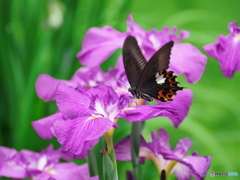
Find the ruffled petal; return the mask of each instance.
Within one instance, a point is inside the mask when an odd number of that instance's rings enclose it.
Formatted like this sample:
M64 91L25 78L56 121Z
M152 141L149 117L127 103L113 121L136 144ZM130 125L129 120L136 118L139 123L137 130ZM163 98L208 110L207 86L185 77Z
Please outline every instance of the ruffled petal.
M121 47L122 47L125 38L126 38L127 34L125 33L121 33L109 26L106 26L102 28L90 28L86 34L83 41L82 49L77 55L77 56L82 64L89 67L94 67L99 65L104 61L117 49Z
M92 94L92 95L96 95L101 99L102 103L104 106L105 107L106 107L110 104L112 104L116 103L118 99L118 95L117 94L110 86L100 85L101 86L94 87L88 90L88 92Z
M178 178L179 176L179 179L188 179L191 175L195 177L197 179L203 179L205 176L208 169L210 165L211 160L210 156L206 156L202 157L196 155L198 154L195 153L191 156L185 156L183 155L187 153L186 152L191 146L191 140L186 138L187 139L184 139L180 140L175 150L171 152L170 151L167 153L160 153L162 154L164 159L169 160L177 161L178 163L174 168L174 174L176 170L176 174ZM189 169L189 172L186 168L186 165Z
M89 113L89 108L88 110L90 103L90 96L86 91L78 89L74 89L71 87L70 87L63 83L59 83L58 87L57 85L56 96L56 103L61 113L68 118L73 119L79 116L80 115L84 115Z
M151 144L155 144L155 152L158 153L162 153L166 152L171 151L171 148L169 142L169 136L167 132L163 129L159 129L158 132L158 137L154 131L152 133L151 131L151 136L152 140Z
M177 128L180 124L182 121L179 116L178 112L175 109L159 105L140 105L142 106L137 106L126 108L123 113L126 118L127 121L129 122L142 121L153 118L161 116L168 117L172 122L175 128Z
M201 53L198 49L189 43L177 43L173 46L172 50L170 62L169 70L173 70L176 75L183 74L184 74L186 78L188 83L194 83L200 80L204 72L207 61L207 57Z
M62 145L62 147L63 151L67 151L72 154L74 155L78 155L83 152L85 142L87 141L94 140L104 135L104 133L108 131L114 124L113 122L108 119L104 118L93 118L85 116L82 116L72 120L56 120L54 123L54 130L56 134L57 139Z
M178 143L176 147L173 151L174 154L178 154L178 156L182 156L182 157L186 155L187 151L192 147L192 141L190 139L186 138L182 139L178 142Z
M188 172L195 177L195 179L199 180L203 179L206 175L208 169L210 165L211 160L210 156L198 157L200 156L187 156L182 159L174 159L176 160L180 163L178 163L178 166L173 170L175 174L176 172L177 177L181 177L185 176L189 177L189 174L186 173ZM187 171L186 169L186 165L190 170L191 171Z
M73 85L69 85L67 82L66 84L70 86L77 87L83 87L87 89L93 87L98 86L96 85L104 84L107 80L107 74L99 67L80 67L75 73L71 80L72 84ZM73 86L74 85L76 86Z
M223 75L228 78L232 78L234 76L234 72L239 71L240 71L240 28L238 27L237 26L237 22L235 21L231 23L229 23L229 27L228 27L230 34L226 36L220 35L217 36L218 40L217 42L205 46L204 45L202 49L206 51L210 56L218 60L222 71Z

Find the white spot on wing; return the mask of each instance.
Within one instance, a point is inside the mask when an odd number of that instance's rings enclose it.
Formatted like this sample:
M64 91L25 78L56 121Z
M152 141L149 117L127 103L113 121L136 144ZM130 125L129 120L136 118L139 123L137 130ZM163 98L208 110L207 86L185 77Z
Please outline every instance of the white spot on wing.
M166 82L165 81L166 77L165 79L163 75L159 75L159 73L157 73L155 77L156 77L156 81L158 84L162 84Z

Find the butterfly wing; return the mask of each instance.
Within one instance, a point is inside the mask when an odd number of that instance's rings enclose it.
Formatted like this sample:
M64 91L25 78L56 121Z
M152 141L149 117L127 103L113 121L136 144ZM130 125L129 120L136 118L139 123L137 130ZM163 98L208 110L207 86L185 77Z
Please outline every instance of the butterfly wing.
M169 66L171 50L173 46L173 41L170 41L170 42L166 44L153 55L145 67L140 76L139 81L137 85L137 89L138 89L143 93L147 94L156 99L158 99L162 101L167 101L172 100L177 91L183 89L182 87L178 87L178 82L176 82L176 76L174 76L172 71L165 71L167 70Z
M136 87L138 83L138 81L147 63L147 62L142 53L134 36L128 36L125 40L123 47L123 59L125 71L131 87Z
M157 51L151 58L148 62L143 71L139 79L139 81L137 85L137 87L141 87L143 88L147 86L152 79L156 80L155 76L157 72L168 69L170 60L171 49L173 46L173 41L170 41Z

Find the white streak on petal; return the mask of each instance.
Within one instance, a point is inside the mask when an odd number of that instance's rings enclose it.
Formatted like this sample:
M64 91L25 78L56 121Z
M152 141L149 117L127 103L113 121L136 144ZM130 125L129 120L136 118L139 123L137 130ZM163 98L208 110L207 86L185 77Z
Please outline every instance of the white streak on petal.
M38 168L39 170L43 170L47 163L47 157L48 156L44 155L39 159L38 164Z

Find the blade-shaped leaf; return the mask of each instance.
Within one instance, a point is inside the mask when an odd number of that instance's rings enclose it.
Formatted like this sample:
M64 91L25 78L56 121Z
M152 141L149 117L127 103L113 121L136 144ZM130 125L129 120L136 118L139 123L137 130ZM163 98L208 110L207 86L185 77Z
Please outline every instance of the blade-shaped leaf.
M106 151L104 151L103 156L103 172L104 180L118 180L117 170L118 169L114 168L114 164L109 155L108 155Z
M89 150L87 158L88 165L90 177L97 176L98 174L98 170L97 166L96 157L92 148L91 150Z

